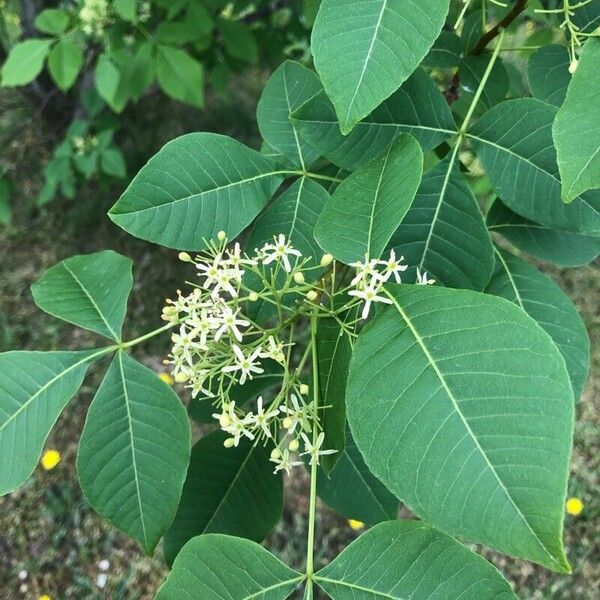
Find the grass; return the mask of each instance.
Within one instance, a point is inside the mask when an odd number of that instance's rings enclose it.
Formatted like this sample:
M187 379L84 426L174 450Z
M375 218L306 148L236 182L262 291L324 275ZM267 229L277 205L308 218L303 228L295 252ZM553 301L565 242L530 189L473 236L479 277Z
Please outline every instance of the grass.
M165 294L170 295L186 277L186 267L176 260L175 253L129 237L102 216L120 191L101 197L92 183L84 188L74 203L57 203L40 212L29 202L40 186L40 166L48 155L52 134L45 132L43 122L32 119L27 127L19 127L19 143L8 148L2 159L16 185L12 203L17 206L14 226L0 230L0 349L72 349L93 345L94 336L49 317L35 307L28 288L43 271L67 256L111 248L135 259L135 285L129 305L125 336L131 338L159 325L159 315ZM167 572L158 550L156 558L145 557L139 547L97 516L82 497L74 468L77 445L88 405L102 374L100 366L92 369L81 392L66 408L45 447L59 449L63 460L49 473L38 468L23 488L0 500L0 596L3 600L35 598L44 593L58 599L151 599ZM600 272L598 264L565 271L544 266L575 302L589 330L594 350L591 375L578 410L569 493L582 499L586 507L579 517L566 516L565 537L574 572L572 577L558 576L525 561L516 561L485 550L481 551L513 582L520 599L593 600L600 597L600 483L598 477L600 457L600 317ZM240 92L247 109L232 116L231 106L217 101L203 116L174 108L174 117L153 130L144 147L157 148L173 136L195 128L217 130L250 141L257 139L252 116L257 91L251 87ZM286 481L286 510L278 527L265 542L286 563L301 569L304 560L308 483L305 474ZM328 562L358 534L349 528L346 521L323 505L319 505L317 563ZM167 345L163 337L136 351L136 356L158 371ZM98 588L99 561L110 561L106 587ZM149 122L163 106L149 105L146 112ZM39 144L39 131L48 136L47 143ZM18 578L21 571L27 571L26 579ZM21 120L23 114L19 104L16 109Z

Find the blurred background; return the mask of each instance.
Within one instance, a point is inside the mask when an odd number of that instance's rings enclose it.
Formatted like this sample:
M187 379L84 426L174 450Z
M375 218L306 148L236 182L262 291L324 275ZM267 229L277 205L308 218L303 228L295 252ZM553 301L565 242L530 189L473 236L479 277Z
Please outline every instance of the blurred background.
M175 252L130 237L109 220L105 214L138 169L167 141L184 133L203 130L224 133L258 149L260 142L255 120L256 105L269 74L285 57L307 62L310 27L319 2L238 2L179 0L133 2L93 0L58 2L21 2L0 0L0 64L22 38L51 39L64 46L52 69L49 48L30 82L0 86L0 351L16 349L74 349L93 345L93 335L51 318L34 306L29 287L45 270L66 257L110 248L134 259L135 287L130 301L124 339L130 339L160 325L160 312L166 296L172 296L188 275L186 266L178 261ZM82 390L64 412L45 446L50 452L23 488L0 499L0 599L152 599L166 573L159 546L155 558L146 557L138 546L99 518L83 499L75 471L76 450L86 411L102 371L92 367ZM564 270L537 262L575 302L588 329L593 348L591 374L578 409L569 496L582 502L571 502L566 517L566 543L574 571L573 577L556 576L542 568L483 551L513 583L522 599L600 599L600 483L598 475L600 456L600 263ZM282 521L264 543L291 566L301 567L305 553L307 478L296 476L286 481L286 509ZM318 512L319 561L327 562L363 530L360 523L349 522L321 504ZM137 357L161 374L167 343L160 337L136 352ZM189 91L167 68L175 62L192 79L200 77L198 87ZM474 164L470 182L480 191L484 185ZM516 67L526 64L526 51L512 58ZM67 14L67 22L58 12L38 18L46 8ZM525 40L539 32L527 31ZM161 57L171 57L166 68Z

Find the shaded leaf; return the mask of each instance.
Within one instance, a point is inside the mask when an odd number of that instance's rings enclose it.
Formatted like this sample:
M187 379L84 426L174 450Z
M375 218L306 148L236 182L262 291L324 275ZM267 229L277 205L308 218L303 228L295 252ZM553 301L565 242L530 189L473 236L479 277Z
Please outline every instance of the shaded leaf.
M50 34L58 35L64 32L69 24L70 18L68 13L64 10L51 8L43 10L35 17L34 24L39 31Z
M417 139L425 151L431 150L440 144L456 131L455 123L448 104L431 78L422 69L417 69L398 90L355 127L353 131L347 135L341 134L337 117L332 103L324 92L319 93L292 114L292 121L296 126L302 137L331 162L349 170L355 170L387 149L401 133L408 133Z
M29 39L19 43L12 47L2 68L2 76L1 85L4 87L13 87L26 85L35 79L41 73L46 58L54 41L53 39Z
M406 216L394 234L390 243L398 256L403 255L409 268L404 277L408 281L416 280L416 267L431 274L436 281L450 287L467 288L481 291L489 281L494 267L494 256L492 243L476 200L452 158L446 158L424 175L416 196Z
M58 42L52 49L48 57L48 69L53 80L61 90L66 91L73 86L82 67L84 58L81 48L67 38L61 38Z
M172 564L182 547L194 536L209 533L224 533L261 542L280 519L283 508L283 483L281 474L273 475L273 464L269 460L270 448L260 444L256 445L246 439L241 440L237 447L225 448L222 443L230 436L218 430L204 437L194 445L179 507L174 521L166 535L164 549L167 563Z
M526 219L513 212L497 198L489 211L487 217L487 224L490 231L499 233L515 246L537 258L562 266L580 266L588 263L600 254L600 237L575 233L553 229Z
M568 49L564 46L552 44L540 48L529 58L528 75L529 83L533 96L538 99L558 107L563 104L571 78L569 71L570 59Z
M586 328L574 305L554 281L521 259L496 248L496 268L493 276L485 291L515 303L534 319L552 338L564 358L574 392L575 401L579 400L589 370L590 354L590 344Z
M198 107L204 107L204 73L202 65L183 50L174 47L163 45L157 45L156 70L157 78L160 88L169 96L176 100Z

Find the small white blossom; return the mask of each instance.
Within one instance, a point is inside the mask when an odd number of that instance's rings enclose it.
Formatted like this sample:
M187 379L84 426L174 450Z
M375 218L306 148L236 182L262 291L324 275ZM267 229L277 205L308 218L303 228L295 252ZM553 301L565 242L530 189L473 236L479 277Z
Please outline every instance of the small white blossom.
M319 458L320 456L333 454L337 452L336 450L321 450L324 440L324 432L320 432L318 435L314 445L305 433L300 433L305 445L305 452L301 453L301 456L306 455L310 455L310 465L319 465Z
M293 270L289 258L291 256L302 257L301 252L293 248L291 242L287 241L284 234L279 234L279 236L274 236L274 243L266 243L260 251L263 258L262 261L264 265L267 265L274 261L282 261L285 271L289 273Z
M283 422L283 426L288 430L288 433L293 433L295 430L298 424L306 431L311 431L311 424L310 424L308 408L304 406L301 407L298 398L295 394L291 394L290 399L292 404L292 408L282 405L279 408L280 412L287 415Z
M283 343L277 343L272 335L267 338L268 347L260 353L260 358L270 358L282 364L286 363L285 362L285 355L283 351Z
M419 285L430 285L435 283L435 279L428 279L427 273L426 271L422 273L421 272L419 268L417 266L417 279L416 284Z
M378 294L382 287L377 285L373 281L368 287L361 289L351 290L348 294L364 300L365 302L362 313L362 319L366 319L370 311L371 304L374 302L379 302L387 304L392 304L392 301L387 297L378 295Z
M264 372L257 360L262 350L261 347L256 348L252 353L247 356L245 356L239 346L233 344L232 349L237 360L233 365L222 367L221 372L234 372L241 371L239 383L243 385L246 381L247 378L252 379L254 374L259 374Z
M238 327L248 327L251 323L246 320L238 318L239 309L234 312L229 306L224 306L222 311L218 318L220 322L220 325L217 330L214 337L215 341L219 341L224 334L230 332L238 342L242 342L243 337Z
M404 256L402 256L398 259L396 259L395 252L392 248L388 261L379 261L380 265L384 266L383 272L376 275L381 281L387 282L392 275L394 276L396 283L400 284L401 282L400 273L406 271L408 267L407 265L403 265L400 263L404 260Z
M303 465L302 461L294 461L290 460L290 453L288 449L284 449L282 454L281 452L276 453L272 453L270 461L276 464L274 471L274 475L281 471L285 471L289 475L293 467Z
M98 564L98 568L102 571L106 571L110 568L110 564L109 560L105 559L101 559Z
M261 395L257 401L257 414L252 416L252 420L256 427L262 429L262 430L266 437L271 438L272 434L269 428L271 420L279 415L279 410L275 409L265 411L263 408L263 399Z
M356 269L356 274L351 283L352 286L359 286L359 284L367 285L371 277L376 277L378 273L377 269L378 261L374 259L370 260L365 255L365 263L357 262L350 265Z

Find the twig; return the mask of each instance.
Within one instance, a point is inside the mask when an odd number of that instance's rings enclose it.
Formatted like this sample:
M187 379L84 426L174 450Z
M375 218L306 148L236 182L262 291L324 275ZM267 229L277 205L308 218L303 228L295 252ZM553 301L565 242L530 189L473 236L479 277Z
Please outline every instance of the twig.
M501 30L506 29L526 8L527 4L527 0L517 0L514 6L500 22L489 31L482 36L468 54L479 55L489 43L499 35Z

